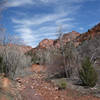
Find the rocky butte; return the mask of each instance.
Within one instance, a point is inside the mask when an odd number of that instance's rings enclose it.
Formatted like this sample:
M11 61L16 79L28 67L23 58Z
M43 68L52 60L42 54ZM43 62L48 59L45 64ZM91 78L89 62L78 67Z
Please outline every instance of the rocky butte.
M76 46L80 45L83 41L88 40L95 37L95 36L100 35L100 23L98 24L91 29L90 29L86 32L82 34L81 34L78 32L74 31L67 33L65 33L62 37L62 44L66 44L68 42L72 40L73 41L74 41L75 46ZM60 44L60 39L59 38L55 40L50 39L46 39L42 40L36 48L29 49L32 51L30 52L34 52L40 49L44 49L52 47L59 48L60 48L61 42Z
M31 46L27 46L23 45L11 44L12 43L6 45L6 46L11 47L16 47L20 49L21 51L25 53L31 50L33 48ZM5 46L1 45L0 44L0 48L4 48Z
M100 23L98 24L91 29L88 30L88 32L81 34L77 39L78 42L80 42L91 39L98 35L100 35Z
M60 39L59 38L55 40L49 39L45 39L40 42L37 48L41 48L39 49L45 48L54 47L59 48L60 46ZM68 33L67 33L62 36L62 43L65 44L71 40L77 39L75 38L81 35L80 34L80 33L73 31Z

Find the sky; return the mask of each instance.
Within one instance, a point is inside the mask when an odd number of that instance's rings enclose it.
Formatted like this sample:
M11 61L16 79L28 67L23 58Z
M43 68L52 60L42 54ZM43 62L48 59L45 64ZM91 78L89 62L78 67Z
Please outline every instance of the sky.
M5 8L3 12L2 21L3 26L6 30L6 32L17 37L26 45L33 46L31 47L36 47L39 43L42 40L46 38L51 39L56 39L58 36L58 32L61 27L62 32L65 33L73 31L76 31L82 33L86 32L89 29L100 22L100 0L7 0L9 1L4 4L4 8Z

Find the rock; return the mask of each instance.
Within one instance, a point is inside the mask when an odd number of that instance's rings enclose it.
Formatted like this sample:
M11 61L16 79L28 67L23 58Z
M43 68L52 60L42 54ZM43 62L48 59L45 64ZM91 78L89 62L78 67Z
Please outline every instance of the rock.
M54 40L48 39L44 39L44 40L40 42L38 47L41 48L48 48L52 46L53 46Z
M70 41L76 39L79 35L80 37L80 33L73 31L68 33L67 33L62 36L62 43L63 45ZM56 48L60 48L60 40L58 39L54 41L54 44ZM78 42L75 42L75 45L78 45L76 43Z
M46 39L42 40L36 48L33 48L28 52L29 54L34 53L39 50L42 49L49 48L53 47L60 48L60 40L58 39L54 40L50 39ZM80 33L73 31L72 32L66 33L64 34L62 40L63 40L63 44L65 44L71 40L69 39L73 40L77 38L79 35L80 37ZM75 45L78 45L80 43L76 42L75 41Z
M93 29L87 30L89 31L85 33L80 35L77 39L78 42L82 42L83 41L91 39L89 38L94 38L95 36L100 35L100 23L98 24L92 28Z
M15 44L17 45L13 44L8 44L8 46L13 47L17 47L22 51L25 53L31 50L33 48L31 46L19 45Z

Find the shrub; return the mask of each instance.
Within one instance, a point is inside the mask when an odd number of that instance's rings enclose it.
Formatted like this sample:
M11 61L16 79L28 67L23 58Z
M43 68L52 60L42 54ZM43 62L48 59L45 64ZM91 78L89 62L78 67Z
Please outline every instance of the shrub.
M4 68L3 65L3 59L4 58L0 57L0 73L3 73Z
M0 61L1 61L0 65L1 67L0 68L2 68L2 72L0 72L5 74L5 76L6 76L12 79L13 79L17 76L22 74L24 70L24 68L30 66L31 62L31 58L30 57L25 55L23 51L21 50L16 46L10 47L11 46L6 46L0 49L0 57L1 57Z
M31 60L33 64L35 64L39 63L40 65L40 58L38 57L36 52L32 54L32 60Z
M67 85L66 80L65 78L59 78L61 79L56 79L52 80L53 84L55 84L55 86L57 86L60 90L65 89L66 89Z
M61 82L59 86L59 89L63 90L61 89L66 89L67 84L65 83L67 82Z
M83 61L82 68L79 72L79 75L83 85L91 87L94 87L96 85L97 79L97 74L93 66L92 65L92 64L89 58L87 56L86 59Z

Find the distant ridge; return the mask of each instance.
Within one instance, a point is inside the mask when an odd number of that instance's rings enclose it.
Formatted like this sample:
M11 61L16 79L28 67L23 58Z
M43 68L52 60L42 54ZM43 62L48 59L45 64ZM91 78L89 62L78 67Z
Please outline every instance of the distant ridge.
M75 47L76 46L77 46L83 42L83 41L91 39L98 35L100 35L100 23L98 24L92 28L90 29L86 32L82 34L79 33L75 31L69 32L70 33L65 33L62 38L63 44L65 44L70 41L70 39L74 40ZM42 40L36 48L32 48L29 52L34 52L40 49L44 49L53 47L58 48L60 47L60 42L59 38L55 40L50 39L46 39Z
M79 41L77 42L80 42L91 39L98 35L100 35L100 23L98 24L91 29L88 30L88 32L84 33L79 36L77 40Z

